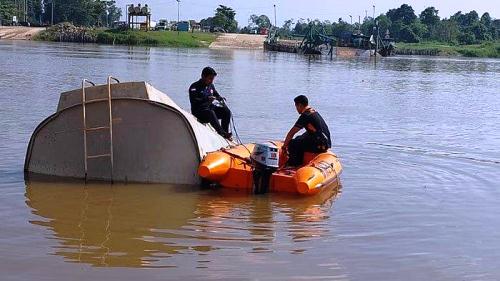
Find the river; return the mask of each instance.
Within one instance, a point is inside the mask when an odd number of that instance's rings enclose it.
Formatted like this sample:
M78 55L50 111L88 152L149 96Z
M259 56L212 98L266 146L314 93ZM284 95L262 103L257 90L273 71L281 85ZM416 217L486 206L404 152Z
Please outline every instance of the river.
M500 60L427 57L394 57L381 59L376 64L367 60L317 59L291 54L238 50L175 49L0 41L0 272L2 280L323 280L499 280L500 274ZM24 181L23 162L30 135L39 122L55 111L60 92L78 87L83 77L103 84L108 74L126 81L146 81L168 94L182 107L188 108L187 87L198 78L201 68L211 64L219 73L215 86L228 99L239 133L245 142L282 138L297 118L292 99L301 93L309 96L311 103L327 120L334 139L334 151L339 155L344 166L341 189L309 198L276 195L252 196L188 187L161 185L114 185Z

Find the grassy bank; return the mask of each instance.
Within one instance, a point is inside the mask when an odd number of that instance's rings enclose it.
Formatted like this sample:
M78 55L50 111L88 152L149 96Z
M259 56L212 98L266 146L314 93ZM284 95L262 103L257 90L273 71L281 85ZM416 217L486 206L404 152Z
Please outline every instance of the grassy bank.
M397 43L396 55L420 55L443 56L454 56L479 57L500 58L500 41L495 42L490 42L474 45L449 45L433 42L411 43Z
M169 47L207 47L216 39L216 35L212 33L200 32L182 32L178 33L174 31L151 31L147 32L141 31L131 31L102 30L97 33L96 43L107 44L130 45L164 46Z
M135 45L154 46L177 47L208 47L216 38L216 34L200 32L182 32L178 33L173 31L146 31L128 30L124 31L118 30L113 30L97 29L81 27L76 27L68 23L64 23L49 28L36 36L35 40L45 41L62 42L94 43L105 44L128 45L135 46Z

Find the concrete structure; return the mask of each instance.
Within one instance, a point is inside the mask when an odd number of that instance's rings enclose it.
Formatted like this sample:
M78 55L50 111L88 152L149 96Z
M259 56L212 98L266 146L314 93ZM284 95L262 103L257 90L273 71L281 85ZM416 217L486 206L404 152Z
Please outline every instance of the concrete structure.
M197 174L197 168L202 158L209 152L233 145L218 135L211 126L201 124L190 114L181 109L166 95L144 82L131 82L98 86L85 88L85 94L82 89L61 93L57 112L42 122L35 130L30 140L25 162L25 171L28 176L36 174L83 179L90 179L126 182L189 184L198 184L200 180Z

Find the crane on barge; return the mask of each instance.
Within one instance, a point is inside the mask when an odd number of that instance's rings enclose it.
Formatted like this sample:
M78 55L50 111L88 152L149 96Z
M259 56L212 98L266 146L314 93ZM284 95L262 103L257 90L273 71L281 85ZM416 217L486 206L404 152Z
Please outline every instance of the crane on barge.
M337 56L343 56L343 54L347 54L351 56L360 56L360 54L369 51L370 56L375 56L378 54L384 57L391 55L395 47L392 38L387 34L382 38L380 35L378 24L374 27L372 36L363 35L359 30L355 33L351 32L343 32L338 36L326 34L324 27L310 22L305 33L300 41L296 40L280 40L276 30L270 32L264 44L266 50L286 52L297 53L309 55L319 55L326 54L332 57L335 48Z

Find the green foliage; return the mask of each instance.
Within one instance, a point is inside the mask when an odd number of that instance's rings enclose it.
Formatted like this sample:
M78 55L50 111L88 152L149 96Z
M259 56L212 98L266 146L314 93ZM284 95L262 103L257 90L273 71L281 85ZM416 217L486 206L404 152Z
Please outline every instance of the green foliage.
M115 1L108 1L106 2L98 0L52 0L54 3L54 23L66 22L70 22L78 26L95 26L99 27L108 26L114 21L118 20L121 15L121 9L117 7ZM44 1L44 7L43 22L50 23L52 16L52 2L48 1Z
M207 47L215 40L216 36L211 33L195 32L193 33L183 32L179 34L173 31L149 31L149 32L133 30L122 31L116 30L108 30L80 27L76 27L68 23L64 23L56 25L37 35L36 40L51 41L78 42L85 42L106 44L127 45L141 45L156 46L179 47Z
M304 35L306 31L307 27L307 22L302 18L298 19L293 30L295 34L300 35Z
M390 9L386 14L389 19L393 22L400 21L402 22L402 25L409 25L415 21L417 17L413 9L410 5L406 4L402 4L399 8L394 9Z
M500 39L500 22L491 18L490 13L484 13L480 18L476 11L471 11L468 13L457 12L448 19L440 19L437 8L432 7L428 7L421 12L418 18L415 14L413 9L410 5L404 4L398 8L389 10L385 15L382 15L377 18L381 33L388 29L391 35L396 41L410 43L430 40L435 41L445 42L449 44L475 44ZM368 17L361 26L361 31L365 34L369 34L374 25L374 20Z
M466 45L456 45L454 46L437 42L413 43L399 43L396 52L400 54L423 55L457 56L458 55L469 57L483 57L500 58L500 42L487 42L482 44Z
M13 17L14 16L15 16L17 12L16 7L13 1L4 0L0 0L0 20L7 21L11 21Z
M249 25L247 26L251 29L252 28L258 27L256 28L270 28L271 26L271 22L268 16L264 15L262 15L258 16L254 14L250 16L249 21Z
M433 7L428 7L422 11L419 17L421 23L425 25L429 28L430 28L438 24L440 20L437 9Z
M399 31L398 35L400 39L402 42L411 43L417 43L420 41L420 37L413 31L411 27L406 25L402 25L402 27Z
M293 33L292 27L294 23L294 20L292 19L288 19L287 21L286 19L282 27L278 29L278 34L282 37L291 37Z
M0 0L0 20L5 24L10 24L13 18L13 16L17 16L18 21L24 21L24 17L26 16L26 21L35 24L40 24L42 11L42 0L30 0L26 2L27 6L26 8L27 12L26 14L24 10L24 6L19 4L19 1L11 0Z
M190 33L192 32L184 32L178 33L174 31L152 31L148 32L133 30L124 31L112 30L108 30L104 31L102 30L98 32L96 43L114 44L123 45L141 45L156 46L179 47L207 47L215 40L216 36L212 33L198 32Z
M215 12L215 16L213 18L213 25L222 28L227 32L235 33L238 29L238 24L236 20L235 19L236 12L231 8L227 6L221 5L219 5Z
M464 45L468 45L476 43L476 38L475 34L469 31L461 33L460 33L457 38L459 43Z

